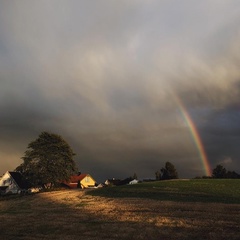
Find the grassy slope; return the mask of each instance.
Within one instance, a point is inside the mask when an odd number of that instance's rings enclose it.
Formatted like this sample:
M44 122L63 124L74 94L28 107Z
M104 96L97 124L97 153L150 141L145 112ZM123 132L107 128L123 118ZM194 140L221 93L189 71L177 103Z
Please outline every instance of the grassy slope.
M239 240L240 212L240 204L210 203L215 201L228 203L233 202L239 202L239 180L193 180L189 181L169 181L139 184L132 186L115 187L96 190L89 192L78 190L67 190L48 192L25 196L10 196L0 197L0 240L33 240L37 239L64 240L80 239L97 240L147 240L165 239L172 240L178 239L185 240L199 240L203 239L220 240L230 239ZM108 198L88 195L107 195ZM134 196L138 198L123 198ZM174 200L172 201L157 201L159 200ZM187 202L191 200L200 202Z
M193 180L182 180L160 181L156 182L142 183L134 185L129 185L99 189L98 190L89 192L90 195L117 198L129 197L146 198L158 200L176 201L187 202L205 202L228 203L240 203L240 179L195 179Z

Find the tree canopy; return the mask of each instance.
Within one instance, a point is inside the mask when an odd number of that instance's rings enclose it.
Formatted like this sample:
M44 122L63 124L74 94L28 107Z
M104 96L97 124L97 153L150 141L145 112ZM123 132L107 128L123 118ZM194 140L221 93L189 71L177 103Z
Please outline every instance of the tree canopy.
M215 169L213 169L212 173L212 177L215 178L223 178L225 177L227 172L225 168L221 165L217 165Z
M28 148L25 152L25 154L22 158L23 162L16 170L22 173L28 182L33 186L40 186L44 187L48 186L52 187L61 181L68 180L73 173L77 171L76 165L73 159L74 155L75 155L72 149L66 141L59 135L51 133L46 132L42 132L37 139L29 143Z

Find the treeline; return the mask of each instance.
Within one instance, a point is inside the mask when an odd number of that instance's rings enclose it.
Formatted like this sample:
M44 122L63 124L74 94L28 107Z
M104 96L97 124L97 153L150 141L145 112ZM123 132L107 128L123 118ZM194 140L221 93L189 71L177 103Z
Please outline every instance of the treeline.
M240 179L240 174L234 171L230 171L226 169L226 168L219 164L212 170L212 174L211 176L195 177L198 178L212 178L216 179L216 178L235 179ZM177 171L175 167L172 163L168 162L166 162L165 165L165 167L163 167L159 170L155 172L155 179L158 180L159 180L178 179L178 175Z
M236 179L240 178L240 174L239 174L234 171L227 171L223 166L219 164L220 165L215 166L217 167L213 169L212 174L212 178L221 178Z

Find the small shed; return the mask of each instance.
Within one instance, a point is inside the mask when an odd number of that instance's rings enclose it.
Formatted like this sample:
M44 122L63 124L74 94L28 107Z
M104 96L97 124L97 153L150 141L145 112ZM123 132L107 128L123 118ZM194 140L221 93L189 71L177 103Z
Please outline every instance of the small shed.
M133 180L129 182L130 185L135 184L137 184L139 181L137 179L133 179Z

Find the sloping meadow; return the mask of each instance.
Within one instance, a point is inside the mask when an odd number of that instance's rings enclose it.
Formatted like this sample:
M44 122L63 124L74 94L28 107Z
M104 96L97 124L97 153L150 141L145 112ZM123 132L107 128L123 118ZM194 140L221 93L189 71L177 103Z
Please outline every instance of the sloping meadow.
M34 195L24 196L16 196L12 198L0 198L0 235L2 240L21 239L27 240L38 239L86 239L90 240L113 239L133 240L138 239L200 239L239 239L240 227L240 208L238 180L222 180L208 183L211 180L195 180L183 181L179 180L147 183L128 186L106 188L88 191L78 190L65 190L39 193Z

